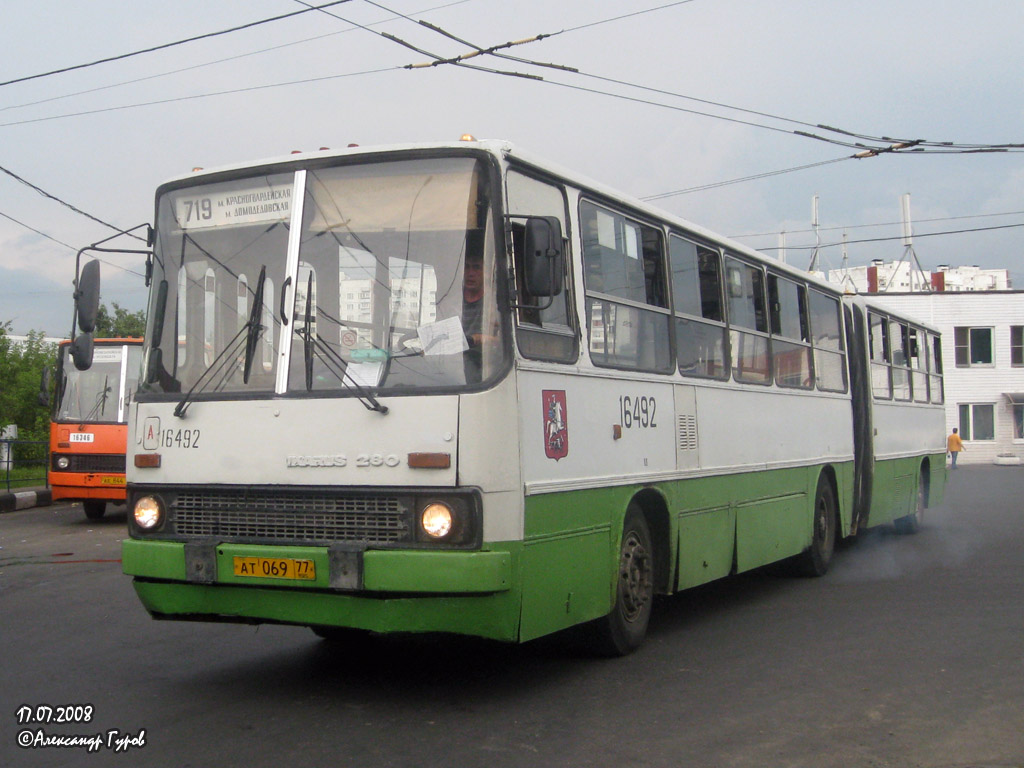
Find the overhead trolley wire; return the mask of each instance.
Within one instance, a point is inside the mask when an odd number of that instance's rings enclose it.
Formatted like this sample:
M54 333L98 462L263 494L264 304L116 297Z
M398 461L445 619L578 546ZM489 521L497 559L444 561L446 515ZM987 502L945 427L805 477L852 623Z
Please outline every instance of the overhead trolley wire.
M885 237L867 238L830 243L807 245L802 246L790 245L785 246L785 250L789 251L798 250L811 250L837 247L846 245L901 240L905 239L905 234ZM1024 223L1015 224L999 225L988 227L973 228L925 233L914 232L913 238L932 237L981 232L1008 229L1024 227ZM778 247L758 248L763 251L782 250L782 246Z
M54 75L87 68L169 48L200 40L224 35L317 10L352 1L350 0L332 0L321 5L240 25L227 29L203 34L177 41L158 45L132 52L108 57L90 62L61 68L50 71L22 77L0 82L0 87L47 77Z
M0 112L28 107L134 84L182 73L296 46L355 31L359 28L354 26L350 28L331 32L239 54L142 77L127 80L29 102L4 106L0 106ZM454 0L450 2L416 11L418 13L428 13L473 1L471 0ZM384 19L366 26L375 26L393 21L404 16L397 13L393 19Z
M120 233L124 233L138 240L143 240L145 239L133 234L124 232L123 228L116 226L82 210L28 181L12 171L0 165L0 171L43 196L54 201L78 214L83 216L93 221Z
M871 228L902 225L899 221L868 223L822 227L817 229L787 230L787 234L802 234L818 232ZM1024 210L995 213L926 218L914 220L914 224L984 218L1024 215ZM774 236L779 234L777 230L770 232L748 233L729 236L733 239Z

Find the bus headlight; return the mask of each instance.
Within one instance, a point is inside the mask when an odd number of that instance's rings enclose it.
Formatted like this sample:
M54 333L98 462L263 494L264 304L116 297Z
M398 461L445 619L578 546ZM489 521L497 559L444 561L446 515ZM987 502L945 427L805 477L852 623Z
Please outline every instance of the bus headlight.
M447 504L435 501L426 505L422 511L420 517L422 530L432 539L441 539L447 536L452 530L454 523L454 515L452 509Z
M162 521L163 517L163 511L161 503L156 497L150 496L144 496L136 500L133 511L133 516L136 524L143 530L151 530L158 526Z
M66 470L70 465L70 459L66 456L62 456L56 459L56 468L60 470Z

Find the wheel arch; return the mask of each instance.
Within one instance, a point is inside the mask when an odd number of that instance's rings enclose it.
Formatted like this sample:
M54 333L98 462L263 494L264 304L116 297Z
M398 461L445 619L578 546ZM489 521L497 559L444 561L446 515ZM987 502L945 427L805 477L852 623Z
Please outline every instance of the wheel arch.
M671 592L671 576L674 551L671 518L667 499L659 489L648 487L637 492L630 500L630 504L638 506L644 517L651 535L651 539L654 550L655 584L656 592L666 594Z
M843 500L839 492L839 480L837 472L834 466L830 464L825 464L820 468L815 485L814 493L816 497L818 483L824 478L829 483L836 507L836 514L838 525L837 534L844 537L850 535L852 523L849 516L850 510L844 508ZM816 499L812 498L812 516Z
M923 501L926 508L930 506L931 474L931 458L926 456L921 463L919 475L919 481L923 487L924 497Z

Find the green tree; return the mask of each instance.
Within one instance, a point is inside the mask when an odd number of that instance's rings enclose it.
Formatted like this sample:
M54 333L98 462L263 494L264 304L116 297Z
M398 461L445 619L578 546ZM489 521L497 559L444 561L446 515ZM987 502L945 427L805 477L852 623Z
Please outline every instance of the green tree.
M14 343L10 337L11 322L0 323L0 426L17 424L20 440L47 440L49 433L49 409L38 402L42 373L45 367L55 365L56 345L45 343L43 331L30 331L24 343Z
M104 305L100 306L97 315L95 338L129 338L133 337L142 338L145 332L146 319L144 311L140 310L133 313L119 306L117 302L112 302L113 313Z

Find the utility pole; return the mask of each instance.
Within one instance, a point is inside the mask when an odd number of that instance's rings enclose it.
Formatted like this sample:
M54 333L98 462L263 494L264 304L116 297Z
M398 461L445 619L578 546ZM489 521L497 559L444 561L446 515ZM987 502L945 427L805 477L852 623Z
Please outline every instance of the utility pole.
M815 239L816 243L808 269L809 273L817 270L820 245L820 238L818 218L818 207L819 197L816 193L812 199L812 224L815 234Z
M933 289L927 275L921 266L913 246L911 217L910 210L910 194L906 193L900 197L904 252L894 268L893 277L898 276L900 268L905 261L908 265L909 285L910 291L914 292L915 277L920 276L922 292L929 292ZM894 280L890 279L883 292L887 292Z

